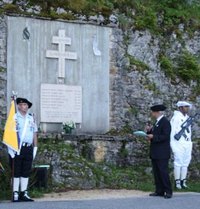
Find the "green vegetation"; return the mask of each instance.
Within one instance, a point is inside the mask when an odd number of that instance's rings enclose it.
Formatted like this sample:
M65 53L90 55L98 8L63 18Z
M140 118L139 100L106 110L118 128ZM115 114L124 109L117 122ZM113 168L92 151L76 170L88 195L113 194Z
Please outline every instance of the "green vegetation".
M119 130L113 129L112 129L107 133L110 135L126 136L128 134L132 134L132 128L127 122L126 125L122 126Z
M136 23L135 27L138 29L144 29L148 28L153 32L157 34L167 35L174 31L176 31L179 35L179 31L178 27L180 23L185 25L185 30L188 31L199 29L200 25L199 23L200 17L199 11L200 5L196 2L191 3L193 4L188 4L187 0L161 0L163 1L155 0L147 0L143 1L137 1L136 12Z
M87 18L92 15L103 15L105 18L105 25L108 21L108 17L112 14L117 14L119 21L119 25L125 30L129 28L134 29L142 30L149 29L152 33L158 34L167 35L173 31L180 35L181 33L178 26L183 23L184 25L184 30L188 31L188 32L196 30L200 28L200 12L199 14L200 5L199 1L193 1L190 5L187 0L117 0L71 0L54 0L56 1L49 0L45 1L39 0L27 0L25 4L24 3L21 10L18 4L20 4L20 0L13 0L13 4L5 4L4 8L0 11L28 14L27 9L34 6L39 6L41 9L40 13L36 15L58 19L58 18L67 19L76 19L78 15L83 15ZM59 14L57 13L57 9L62 8L66 11Z
M156 85L156 83L152 82L147 79L146 78L147 81L146 82L148 83L143 86L150 91L153 91L154 94L159 95L161 93Z
M180 77L183 81L188 82L192 80L195 81L199 82L200 80L200 65L197 60L197 58L189 53L189 52L186 51L178 58L177 63L177 69L176 73L178 77Z
M173 80L174 80L175 76L173 63L172 62L168 57L164 56L163 55L160 59L160 63L161 69L163 69L166 75Z
M134 58L133 56L129 55L126 56L129 58L130 62L130 69L132 64L133 65L137 67L136 68L139 72L143 72L145 70L149 70L149 66L143 62Z
M56 141L49 139L44 141L39 145L40 149L41 157L38 161L43 164L46 158L42 153L45 153L47 149L50 157L54 153L56 153L60 156L59 167L66 169L66 173L72 172L74 176L73 178L78 178L78 180L95 181L96 188L100 187L102 184L108 188L125 188L130 189L139 188L138 181L144 178L140 176L146 172L144 172L145 168L141 166L137 169L127 164L128 151L126 148L126 142L123 142L119 151L119 162L117 166L111 165L105 162L99 163L95 163L93 158L93 154L91 150L92 143L85 141L79 143L79 151L73 147L73 145L66 144L62 141ZM62 190L67 188L68 183L64 185L56 185L57 190ZM66 182L68 182L68 178L70 177L69 174L65 174ZM145 161L145 165L149 166L149 160ZM54 183L49 186L55 188ZM148 174L145 178L145 180L149 178ZM49 157L49 164L51 164L51 161ZM146 151L143 155L147 155ZM140 150L135 152L141 152Z
M0 67L0 72L5 72L5 68Z
M0 184L1 190L0 195L0 199L7 199L11 198L11 191L10 178L11 174L9 165L7 157L4 154L6 153L2 153L2 150L1 153L0 161L3 166L5 170L4 172L0 171Z
M166 76L170 79L171 83L176 85L182 82L188 85L190 85L192 80L194 82L192 86L189 87L192 88L192 94L188 95L191 101L195 101L197 95L200 95L200 68L199 57L193 55L187 51L183 51L180 55L174 58L173 60L168 57L164 55L160 56L160 62L161 70L163 70Z
M188 84L189 84L190 81L196 81L198 86L198 84L200 80L200 64L198 63L198 59L187 51L183 51L183 53L181 54L173 60L171 60L167 57L165 56L161 56L160 60L161 68L165 72L166 76L167 76L173 80L174 80L177 78L181 79L184 82Z

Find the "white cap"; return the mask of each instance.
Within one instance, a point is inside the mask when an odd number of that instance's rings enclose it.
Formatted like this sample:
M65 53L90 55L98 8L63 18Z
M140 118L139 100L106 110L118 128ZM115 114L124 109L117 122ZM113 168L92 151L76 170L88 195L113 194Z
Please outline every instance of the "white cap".
M191 108L192 108L192 104L189 103L185 101L178 101L176 105L179 107L188 106Z

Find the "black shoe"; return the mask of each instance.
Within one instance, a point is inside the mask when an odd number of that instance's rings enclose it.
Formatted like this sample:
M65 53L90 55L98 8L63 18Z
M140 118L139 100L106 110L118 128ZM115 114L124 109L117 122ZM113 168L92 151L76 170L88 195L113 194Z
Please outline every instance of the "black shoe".
M164 196L164 194L163 193L159 193L153 192L155 193L151 193L148 195L154 197L157 196Z
M32 202L35 201L28 196L28 192L26 191L22 192L20 194L20 201L25 202Z
M172 198L172 194L168 193L165 193L164 196L165 199L169 199Z
M184 180L181 180L181 185L182 189L188 189L188 187L186 183L186 179L182 179Z

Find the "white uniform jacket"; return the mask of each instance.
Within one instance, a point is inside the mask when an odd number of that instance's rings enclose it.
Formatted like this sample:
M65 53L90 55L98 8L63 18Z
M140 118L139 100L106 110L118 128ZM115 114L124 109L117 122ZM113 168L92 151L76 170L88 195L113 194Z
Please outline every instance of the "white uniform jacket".
M181 125L187 120L189 116L188 115L184 116L180 111L174 111L174 114L170 122L171 124L171 130L170 143L174 157L174 165L182 167L182 166L187 167L189 164L191 160L192 147L191 136L191 125L185 132L185 136L182 135L180 139L177 141L174 137L181 129Z

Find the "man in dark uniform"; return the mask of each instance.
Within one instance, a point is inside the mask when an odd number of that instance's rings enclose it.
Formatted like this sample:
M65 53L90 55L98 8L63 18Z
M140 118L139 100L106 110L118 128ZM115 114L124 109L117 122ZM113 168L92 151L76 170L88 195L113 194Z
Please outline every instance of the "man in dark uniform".
M16 152L10 148L8 148L8 152L10 156L12 164L12 168L14 172L13 175L13 202L26 201L33 201L29 196L27 191L29 178L32 165L32 162L36 155L37 149L37 126L34 118L33 115L28 113L28 109L31 108L32 104L31 102L24 98L17 98L16 101L18 107L18 111L15 115L16 125L17 123L17 129L18 135L20 139L20 148L19 152ZM20 188L20 193L19 191Z
M168 168L168 164L170 157L170 137L171 127L170 123L167 119L163 114L163 111L167 108L163 105L156 105L151 107L152 115L156 120L156 122L152 128L148 127L147 128L147 137L149 141L150 139L150 156L152 163L154 177L156 189L155 192L150 194L150 196L162 196L165 198L171 198L172 196L172 191Z

